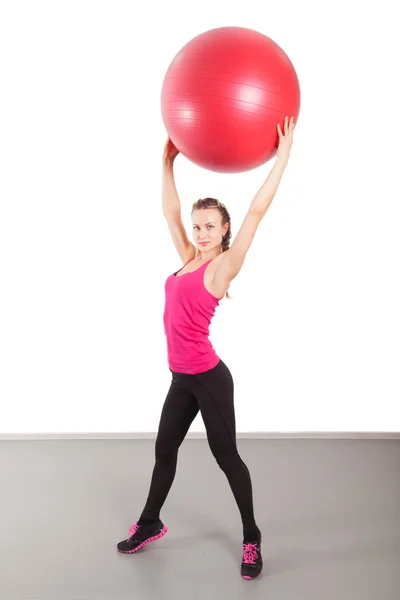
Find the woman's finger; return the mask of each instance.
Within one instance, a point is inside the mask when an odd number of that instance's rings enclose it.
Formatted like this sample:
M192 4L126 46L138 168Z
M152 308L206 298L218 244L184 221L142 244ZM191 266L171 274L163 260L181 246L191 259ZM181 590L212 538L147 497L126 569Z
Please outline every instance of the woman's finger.
M277 127L279 139L283 138L282 137L282 133L280 125L278 123Z

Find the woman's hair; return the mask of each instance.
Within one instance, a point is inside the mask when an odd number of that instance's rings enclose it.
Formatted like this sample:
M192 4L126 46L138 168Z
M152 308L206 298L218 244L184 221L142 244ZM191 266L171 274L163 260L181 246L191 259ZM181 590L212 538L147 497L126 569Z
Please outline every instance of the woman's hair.
M192 206L192 211L197 210L212 208L217 208L221 216L222 223L221 224L223 227L227 222L229 225L226 233L222 239L222 253L228 250L230 245L231 233L231 219L228 211L225 205L221 203L217 200L213 198L206 198L197 200ZM231 298L227 290L226 295L227 299Z

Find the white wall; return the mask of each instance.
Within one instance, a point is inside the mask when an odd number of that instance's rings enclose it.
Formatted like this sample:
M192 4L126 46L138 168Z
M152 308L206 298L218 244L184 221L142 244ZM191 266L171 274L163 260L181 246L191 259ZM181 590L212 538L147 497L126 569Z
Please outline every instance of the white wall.
M164 74L175 53L196 34L217 26L236 25L258 29L281 45L294 63L301 84L302 104L291 159L277 196L259 228L243 268L229 290L234 299L222 301L211 326L211 341L235 378L237 431L399 431L400 351L399 218L399 36L391 1L377 3L297 1L268 3L251 0L241 3L203 1L197 7L181 0L134 8L134 2L63 1L3 2L0 9L0 285L1 433L155 431L170 382L162 320L165 278L181 266L161 212L161 155L166 136L160 113L160 90ZM180 157L175 166L184 220L191 236L190 206L203 195L216 196L230 208L234 238L253 197L268 174L272 163L244 175L220 175L202 170ZM190 431L205 430L198 416Z

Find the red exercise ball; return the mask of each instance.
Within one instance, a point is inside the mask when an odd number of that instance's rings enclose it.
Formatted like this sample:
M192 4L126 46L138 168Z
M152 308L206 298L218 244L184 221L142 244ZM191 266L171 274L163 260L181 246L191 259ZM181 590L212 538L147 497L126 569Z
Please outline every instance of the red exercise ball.
M277 125L281 124L282 132L285 116L294 117L296 123L300 107L300 92L298 79L294 67L285 52L270 38L251 29L236 27L222 27L200 34L185 45L171 62L162 84L161 103L162 118L169 136L181 153L194 163L211 171L231 173L248 171L265 163L275 155L278 142Z

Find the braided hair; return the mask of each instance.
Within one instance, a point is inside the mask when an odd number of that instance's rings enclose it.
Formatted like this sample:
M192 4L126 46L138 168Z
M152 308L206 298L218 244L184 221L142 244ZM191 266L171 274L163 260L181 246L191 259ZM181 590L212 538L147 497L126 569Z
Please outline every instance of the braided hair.
M229 248L230 244L230 240L232 236L231 229L231 220L230 215L225 205L213 198L209 198L200 199L192 204L192 211L197 210L212 208L217 208L221 216L222 221L221 225L229 224L226 234L222 237L221 252L226 252ZM227 299L231 298L228 292L226 292L226 297Z

